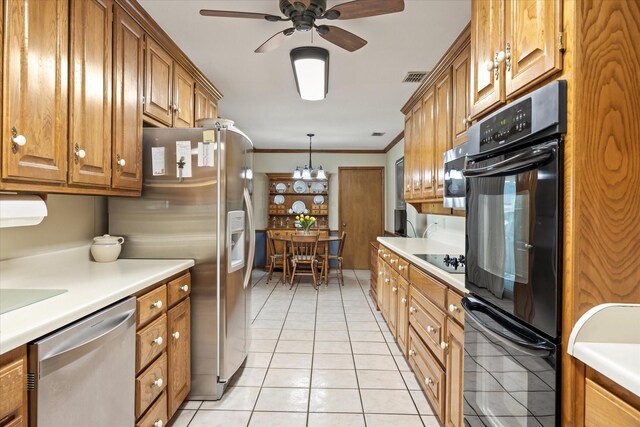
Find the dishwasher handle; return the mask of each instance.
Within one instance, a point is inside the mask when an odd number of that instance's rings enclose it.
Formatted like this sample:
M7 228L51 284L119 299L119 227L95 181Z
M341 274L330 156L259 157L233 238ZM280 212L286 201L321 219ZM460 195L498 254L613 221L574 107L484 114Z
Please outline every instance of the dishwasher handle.
M91 336L79 343L74 343L68 347L61 349L55 353L39 361L39 377L40 379L57 370L71 362L90 352L116 337L133 325L135 324L135 309L127 311L108 321L100 323L99 329L92 333Z

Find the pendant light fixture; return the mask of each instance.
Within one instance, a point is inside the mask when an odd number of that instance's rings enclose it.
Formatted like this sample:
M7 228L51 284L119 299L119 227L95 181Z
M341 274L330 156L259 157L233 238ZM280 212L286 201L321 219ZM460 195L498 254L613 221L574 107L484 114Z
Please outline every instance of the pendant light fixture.
M321 165L315 171L312 164L312 137L315 136L313 133L306 134L309 138L309 163L304 166L304 168L296 167L293 174L293 179L313 179L326 180L327 178L326 174L324 170Z
M303 100L315 101L324 99L328 91L329 52L325 48L307 46L293 49L290 54L297 90Z

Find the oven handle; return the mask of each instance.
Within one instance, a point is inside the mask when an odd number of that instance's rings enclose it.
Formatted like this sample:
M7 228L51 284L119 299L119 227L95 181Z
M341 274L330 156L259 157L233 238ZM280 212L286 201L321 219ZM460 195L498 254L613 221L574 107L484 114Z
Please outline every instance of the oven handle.
M467 164L473 160L470 156L465 159L465 167L462 173L466 178L470 178L494 176L501 176L508 175L521 170L535 168L547 162L553 157L556 143L552 143L547 145L534 147L526 151L524 151L495 164L481 168L468 168Z
M553 343L542 337L536 333L510 320L493 308L480 300L471 296L466 296L461 299L461 304L464 309L465 317L470 319L479 327L484 331L495 338L526 354L539 357L543 357L551 355L556 347ZM474 312L481 312L487 315L493 320L522 339L516 339L484 323Z

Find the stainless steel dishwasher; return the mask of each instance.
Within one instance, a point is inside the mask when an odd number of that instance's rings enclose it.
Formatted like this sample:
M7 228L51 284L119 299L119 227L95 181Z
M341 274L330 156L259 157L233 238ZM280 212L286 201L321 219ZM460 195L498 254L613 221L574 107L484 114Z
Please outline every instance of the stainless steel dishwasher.
M28 376L29 404L29 424L33 427L82 427L131 426L135 424L134 413L135 362L135 298L128 298L36 341L28 345L29 372Z

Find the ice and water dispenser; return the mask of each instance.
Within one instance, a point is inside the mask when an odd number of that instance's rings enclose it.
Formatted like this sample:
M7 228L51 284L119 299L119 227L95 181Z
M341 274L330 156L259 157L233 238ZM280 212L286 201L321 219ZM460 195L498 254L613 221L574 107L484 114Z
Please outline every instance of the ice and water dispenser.
M227 240L229 244L227 248L228 252L227 256L228 260L228 272L230 273L239 270L245 266L245 211L239 210L228 212L227 225Z

